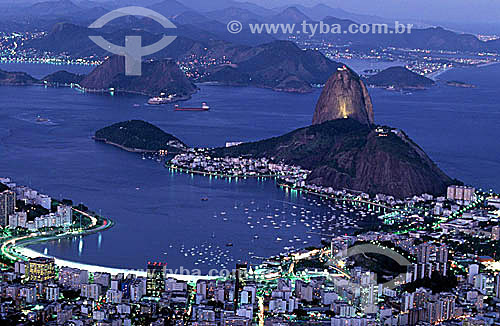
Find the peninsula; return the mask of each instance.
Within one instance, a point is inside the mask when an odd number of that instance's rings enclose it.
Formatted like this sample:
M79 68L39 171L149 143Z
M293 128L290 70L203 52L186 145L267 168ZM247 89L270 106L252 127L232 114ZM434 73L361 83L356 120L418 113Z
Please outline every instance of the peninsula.
M188 147L181 141L172 135L165 132L159 128L151 124L141 120L131 120L114 124L99 130L95 134L94 139L123 149L132 152L146 153L147 152L157 152L162 150L170 152L177 152L185 150Z
M2 70L0 70L0 86L24 86L33 85L39 83L39 81L35 78L26 73L22 72L10 72Z
M431 87L435 85L434 81L426 77L413 72L406 68L399 66L388 68L366 79L366 83L371 86L376 87L383 87L395 89L425 89Z
M476 88L476 85L468 83L467 83L460 81L447 81L446 83L448 86L462 88Z
M283 136L227 148L218 148L213 151L213 155L219 157L273 158L273 161L301 167L311 171L305 181L310 184L337 189L346 189L365 192L372 195L381 193L401 198L424 193L442 194L453 181L434 164L421 148L417 145L403 132L394 128L384 127L372 127L362 124L353 118L333 120L296 130Z
M80 82L85 78L85 75L80 74L76 74L63 70L53 73L48 75L41 79L46 84L50 86L62 86L81 83Z

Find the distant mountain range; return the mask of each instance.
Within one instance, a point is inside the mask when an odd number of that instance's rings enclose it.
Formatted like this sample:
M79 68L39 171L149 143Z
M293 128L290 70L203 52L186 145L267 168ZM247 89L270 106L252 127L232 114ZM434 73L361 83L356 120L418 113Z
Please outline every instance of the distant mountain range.
M207 11L204 15L209 18L223 23L226 23L230 21L237 20L241 22L253 22L257 23L263 21L263 17L247 9L242 8L238 7L230 7L222 9L208 12Z
M0 29L7 30L14 26L16 30L25 29L50 30L53 25L60 22L72 23L76 25L87 26L96 19L113 9L129 5L146 6L168 17L178 25L177 35L196 40L223 40L231 43L254 46L270 42L275 39L283 39L289 36L281 34L274 35L250 33L247 23L299 23L305 20L311 22L323 21L329 24L339 23L345 26L354 23L386 23L390 26L394 25L394 20L375 16L354 14L338 8L333 8L324 4L320 4L309 7L301 5L292 5L271 9L264 8L255 4L230 0L221 0L204 2L196 0L181 1L175 0L107 1L47 0L30 5L26 4L12 5L0 11ZM411 34L348 34L322 35L331 41L366 48L392 47L472 51L500 51L500 41L483 42L469 34L462 34L436 27L420 29L414 28ZM115 21L109 25L115 27L102 30L104 36L109 32L134 30L138 27L152 34L162 33L159 24L140 18L130 18ZM244 25L243 31L237 35L228 33L226 23L232 20L241 21ZM116 38L123 36L122 32ZM130 24L134 21L138 24Z
M367 49L393 47L398 48L441 50L449 50L469 52L482 51L489 51L500 52L500 41L490 41L486 42L479 40L475 35L458 33L447 30L441 27L431 27L423 29L412 28L411 33L405 33L399 34L395 32L391 25L389 25L388 33L371 33L367 34L359 33L354 34L350 33L330 34L321 35L321 36L334 42L340 42L340 44L350 44L353 46ZM352 24L359 24L360 22L328 16L323 19L323 22L330 25L340 25L343 32Z
M273 22L269 19L292 7L297 9L305 16L316 21L321 20L328 16L356 21L360 23L387 23L392 25L397 20L405 24L411 23L420 28L435 26L441 26L458 31L466 31L485 34L486 33L495 34L498 30L500 23L453 22L443 19L442 23L427 19L405 19L400 16L394 17L381 17L374 15L362 14L327 5L323 3L307 6L291 2L286 5L269 9L250 2L243 2L231 0L219 0L213 1L191 0L180 1L176 0L43 0L37 1L33 0L13 1L0 3L0 18L11 20L6 24L0 24L0 29L7 30L15 24L22 28L26 27L39 29L48 27L52 24L63 21L81 24L88 24L105 13L115 9L127 6L138 6L147 7L159 12L170 18L189 11L212 17L210 18L224 23L230 17L226 14L232 11L234 15L231 20L238 20L244 23L252 21L260 21ZM242 10L240 14L235 9ZM219 18L213 14L220 14ZM188 23L196 23L192 21Z
M156 60L167 58L189 61L193 58L208 58L218 60L230 60L231 65L213 65L206 69L194 82L214 82L226 85L249 85L273 89L278 91L307 92L311 91L314 84L324 84L328 78L341 64L327 59L318 51L303 51L289 41L275 41L286 35L251 34L247 27L241 34L232 34L227 31L226 22L233 17L249 22L287 22L296 24L305 20L313 22L314 18L309 17L304 11L314 17L323 14L341 14L345 17L349 16L343 11L323 5L311 7L296 6L269 10L247 3L241 3L230 0L221 0L214 5L222 7L216 10L193 9L189 1L165 0L147 5L169 16L179 27L173 31L178 37L171 45L149 57ZM144 44L151 44L160 39L164 32L160 25L148 19L133 17L128 17L115 21L99 31L89 29L83 25L68 23L56 23L45 36L21 44L24 49L32 49L59 54L63 53L76 57L97 57L104 58L110 54L92 42L87 36L99 34L114 44L123 44L126 35L141 35ZM411 34L333 34L326 36L334 43L370 48L388 47L475 51L500 51L500 40L487 42L483 42L472 35L455 33L441 28L414 29ZM86 20L86 11L98 12L94 6L102 3L75 4L70 0L58 0L51 2L41 2L25 9L24 15L28 16L34 11L51 13L57 17L72 16L75 11L79 13L79 20ZM356 21L329 16L322 20L328 24L339 24L345 29ZM401 71L397 74L400 83L408 83L407 87L413 87L410 83L418 83L416 76L404 75ZM384 84L381 79L392 77L379 76L380 80L374 79L368 81L374 85ZM358 16L360 20L369 17Z
M53 1L42 1L31 5L22 3L17 6L12 6L0 11L0 17L4 21L10 21L29 30L33 30L47 29L51 26L61 21L71 21L80 24L88 24L100 17L109 12L109 9L97 3L95 7L80 6L69 0L55 0Z
M89 39L89 35L96 35L96 32L86 27L69 23L57 23L49 32L45 37L29 41L24 44L24 48L31 48L56 53L66 53L73 56L80 57L87 57L96 56L101 58L110 54L107 51L102 49ZM216 47L216 44L231 47L235 46L231 43L224 41L215 40L212 34L206 32L193 30L193 33L196 37L192 39L180 35L173 43L163 50L155 54L153 57L158 58L177 58L185 55L188 53L201 54L201 49ZM157 42L161 37L161 35L146 30L136 31L131 31L127 29L123 29L118 26L114 26L97 33L109 41L115 44L123 44L126 35L141 35L144 44L151 44ZM177 28L177 35L181 34L185 31L190 34L188 29L181 28Z
M155 59L170 58L180 60L195 55L199 57L226 58L231 61L234 65L218 65L211 67L205 76L193 81L200 82L215 82L226 85L254 86L268 88L280 91L297 92L308 92L312 90L313 84L323 84L328 78L341 64L328 59L318 51L309 50L303 51L290 41L276 41L252 47L224 41L212 40L195 40L180 35L173 43L163 50L150 57ZM94 56L105 56L107 52L94 44L87 36L95 34L87 28L67 23L62 23L56 25L46 37L26 43L24 47L57 53L65 52L75 56L89 57ZM113 31L107 31L102 34L106 39L117 44L124 39L127 34L127 30L120 29ZM146 31L142 31L143 42L147 44L156 42L160 36Z
M178 27L175 34L198 41L221 40L237 44L254 46L270 42L275 39L285 39L290 35L277 34L269 35L265 33L253 34L249 31L247 23L300 23L305 20L312 23L321 20L329 25L340 24L344 31L350 24L373 23L388 23L391 28L394 22L380 17L353 14L340 9L322 5L307 7L301 5L278 8L271 10L248 3L242 3L230 0L221 0L216 3L207 3L206 8L195 1L160 0L147 6L170 18ZM500 41L482 42L475 35L458 33L438 27L430 27L423 29L414 28L411 33L398 34L393 32L385 34L373 33L365 34L359 33L324 34L320 37L337 43L369 48L391 47L470 51L500 51ZM0 12L0 16L13 21L17 24L25 23L36 28L49 29L50 24L63 21L77 25L86 26L102 15L108 12L114 6L105 3L91 2L85 5L81 2L76 4L70 0L58 0L38 3L34 5ZM147 19L131 17L115 21L101 31L102 35L108 37L110 32L115 34L113 38L123 42L123 36L132 30L143 29L143 33L159 34L164 32L157 23ZM228 32L226 24L232 20L242 21L244 27L242 32L236 35ZM67 46L71 52L73 42L69 42ZM80 33L74 33L74 39L78 40ZM66 43L60 42L58 49L64 47ZM81 40L83 47L88 47L88 43ZM81 49L73 52L85 52ZM50 32L47 38L51 37ZM318 35L314 38L319 39Z
M275 24L301 23L304 21L311 21L311 18L306 15L295 7L287 7L278 13L266 19L267 22Z
M143 63L143 75L139 77L124 77L124 57L113 56L86 76L72 74L65 71L60 71L47 76L41 79L51 85L77 83L89 90L108 90L114 88L123 92L136 93L155 96L166 90L176 93L182 100L195 92L196 88L192 82L210 82L222 85L243 86L252 86L272 89L277 91L294 92L302 93L311 91L314 84L323 84L327 78L343 64L332 61L323 56L320 52L311 50L304 51L298 48L294 43L287 41L275 41L256 47L228 47L224 44L215 45L209 50L233 59L235 63L230 65L226 64L220 65L210 69L207 76L189 81L173 60L163 59L151 60ZM188 42L192 50L194 45Z
M304 52L293 43L288 41L277 41L252 48L242 49L233 56L233 65L223 65L211 69L208 76L199 81L219 82L220 84L246 86L250 85L259 87L268 88L278 91L295 92L311 92L313 84L323 84L333 72L343 65L325 58L319 51L308 50Z
M328 16L335 17L342 19L346 19L355 21L359 21L365 23L389 23L393 24L395 20L391 20L387 18L383 18L376 16L365 15L357 14L344 10L340 8L333 8L325 4L319 4L309 7L297 4L293 4L282 7L275 8L275 10L280 11L285 10L290 7L293 7L301 12L310 19L318 21L323 19Z
M231 20L238 20L245 24L258 22L273 23L299 23L304 20L311 21L317 21L322 20L327 23L334 23L340 19L346 23L386 23L392 26L395 20L374 16L352 13L339 8L333 8L324 4L320 4L309 7L301 5L292 5L271 9L264 8L255 4L230 0L222 0L203 2L196 0L180 1L176 0L112 1L88 1L54 0L52 1L41 1L31 5L22 3L16 6L11 5L0 12L0 16L5 24L0 24L0 28L8 29L10 24L6 21L10 21L18 27L24 24L26 28L47 29L53 24L63 21L76 24L87 25L111 10L128 5L134 5L145 6L160 13L182 25L189 25L197 28L189 35L182 35L192 38L200 31L209 32L218 39L242 44L255 45L268 42L273 38L282 38L286 35L250 35L249 30L235 36L227 32L225 24ZM471 51L482 50L500 51L499 42L482 42L472 35L457 33L440 28L415 29L413 33L401 35L389 34L352 34L330 35L330 39L345 42L350 41L361 46L373 47L388 46ZM126 29L130 26L124 22L120 28Z
M176 0L164 0L149 6L149 8L165 16L166 17L172 17L181 14L185 12L192 11L193 9Z
M303 51L290 42L279 41L257 44L272 36L262 37L258 35L241 35L247 44L233 42L229 39L241 37L227 32L224 24L208 19L202 24L206 29L193 25L180 25L176 31L179 36L171 45L150 57L155 59L170 58L181 60L194 55L198 57L225 58L232 61L233 65L214 65L196 82L216 82L227 85L250 85L284 91L305 92L311 91L312 84L324 84L333 71L341 65L327 59L317 51ZM394 46L408 48L448 49L466 48L468 50L500 49L500 41L483 42L471 35L459 34L439 28L432 28L423 30L414 30L411 34L399 35L353 35L351 41L359 46ZM108 53L93 43L87 36L97 33L85 27L68 23L60 23L55 25L45 37L26 42L23 46L53 53L66 53L77 57L106 56ZM153 27L140 30L123 28L121 23L104 29L100 34L111 42L117 44L122 43L126 35L134 34L142 36L144 44L150 44L159 40L162 34ZM396 71L390 71L386 77L379 75L380 79L371 79L369 83L379 86L386 85L381 79L397 77L401 87L420 87L420 83L427 85L428 81L404 71L398 71L397 75L390 75ZM291 19L304 19L296 8L289 8L279 15L280 19L285 15ZM331 24L339 24L345 28L354 22L349 20L327 17L324 22ZM330 36L335 39L344 39L344 35ZM142 23L130 18L128 24ZM233 35L225 40L221 39L223 34ZM236 9L233 11L243 14L245 10ZM178 19L185 13L172 19ZM414 82L418 86L411 86ZM247 18L254 19L253 15Z

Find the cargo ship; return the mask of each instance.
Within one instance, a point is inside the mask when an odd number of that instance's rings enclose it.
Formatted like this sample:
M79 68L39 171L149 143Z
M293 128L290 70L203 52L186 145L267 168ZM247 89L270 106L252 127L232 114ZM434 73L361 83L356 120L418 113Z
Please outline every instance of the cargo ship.
M180 107L179 105L175 105L174 108L175 111L206 111L210 110L210 108L206 102L203 102L201 106L202 107Z

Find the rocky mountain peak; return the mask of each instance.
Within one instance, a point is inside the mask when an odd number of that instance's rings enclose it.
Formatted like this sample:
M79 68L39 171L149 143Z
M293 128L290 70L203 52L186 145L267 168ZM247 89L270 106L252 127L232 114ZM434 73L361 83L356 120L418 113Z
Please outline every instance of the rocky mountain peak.
M370 96L366 87L357 74L345 66L339 68L329 79L324 87L316 107L313 119L313 124L320 124L327 121L347 118L351 118L363 124L370 125L374 125L374 115L372 102Z

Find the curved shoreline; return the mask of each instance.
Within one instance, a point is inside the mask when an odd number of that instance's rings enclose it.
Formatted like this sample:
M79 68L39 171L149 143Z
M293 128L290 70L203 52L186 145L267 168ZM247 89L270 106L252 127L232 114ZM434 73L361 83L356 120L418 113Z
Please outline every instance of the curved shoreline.
M15 247L15 248L19 253L29 258L44 257L52 258L55 260L55 264L61 267L65 267L74 268L87 271L93 273L108 273L112 275L116 275L122 273L125 275L135 275L138 277L147 277L147 270L125 268L109 267L84 263L62 259L50 255L46 255L35 250L23 246ZM166 275L167 278L174 278L178 280L190 282L195 282L198 280L205 280L216 279L216 277L205 275L168 274ZM43 240L47 242L51 240Z
M293 190L320 197L325 198L330 200L363 204L372 205L379 208L390 211L403 211L400 209L392 207L382 204L365 200L352 198L338 198L331 194L320 192L315 191L302 187L292 186L284 182L279 182L284 180L282 179L280 180L278 175L227 175L221 173L195 170L180 167L166 163L166 167L177 172L190 174L194 174L202 176L207 177L234 178L238 179L239 178L245 179L248 178L255 178L272 179L274 178L278 186L287 190Z
M124 268L110 267L98 265L77 262L59 258L54 256L44 254L35 250L26 247L31 244L40 243L63 239L67 239L75 237L80 237L105 231L112 227L115 223L109 219L104 218L104 223L96 228L84 231L76 234L72 233L68 233L56 235L52 235L45 237L43 235L37 235L32 237L28 236L10 239L3 243L1 247L1 252L7 256L11 256L26 261L32 258L41 257L54 258L55 264L61 267L67 267L85 270L92 273L109 273L112 275L123 273L125 275L133 274L139 277L147 277L147 270ZM200 279L207 280L218 278L213 276L203 275L169 274L165 275L182 281L195 282Z
M155 153L158 151L140 149L134 148L125 147L125 146L112 142L111 142L104 138L98 138L94 136L92 136L92 139L98 142L99 142L117 147L123 150L134 153Z
M71 88L75 88L77 90L85 93L96 94L117 94L132 95L149 97L153 97L159 95L156 93L150 93L143 91L137 91L124 89L114 88L98 89L86 88L82 86L78 83L73 83ZM179 96L175 97L169 104L189 100L198 92L198 88L191 93L187 95Z
M23 237L11 239L5 242L0 249L3 254L6 250L6 255L16 256L19 259L26 261L32 258L41 257L53 258L57 266L74 268L88 271L92 273L109 273L113 275L121 273L128 275L132 274L141 277L147 277L147 271L143 269L135 269L119 267L111 267L68 260L49 255L43 253L27 247L32 244L48 242L63 239L68 239L98 233L111 228L114 224L110 219L102 218L104 223L96 228L85 230L80 233L70 233L46 236L42 235ZM273 178L277 181L276 185L286 191L293 190L320 197L327 199L360 204L373 205L385 210L398 211L398 208L389 207L382 204L349 198L338 198L330 194L317 192L307 189L294 187L284 183L280 183L275 175L264 176L260 175L251 175L247 176L238 176L242 178L252 177L257 178ZM199 280L209 280L216 279L219 277L213 275L183 274L177 274L169 273L165 276L183 281L192 282ZM185 169L174 169L183 173L195 173L195 171L189 171ZM206 176L208 174L197 170L197 174ZM76 210L77 213L82 213L88 216L93 216L89 214ZM218 176L211 173L210 176ZM221 173L220 177L225 177ZM225 176L229 178L232 176Z
M180 167L170 164L166 164L166 168L183 173L191 174L195 174L203 176L227 178L240 178L244 179L249 178L275 178L278 176L276 175L249 175L228 175L220 173L215 172L201 171L184 168Z
M437 71L429 74L424 77L426 77L436 82L438 79L438 77L456 68L457 67L447 67L449 68L444 68Z
M15 237L5 240L0 247L0 254L5 255L8 259L15 260L21 259L25 261L29 258L34 258L30 256L17 255L16 249L33 242L43 242L50 241L78 236L84 236L101 232L110 228L115 224L110 219L102 218L102 224L98 226L99 220L97 217L85 212L73 208L74 211L91 219L91 228L79 231L68 232L57 234L52 234L44 232L38 233L32 233L28 235Z

